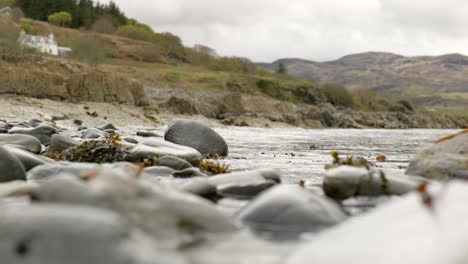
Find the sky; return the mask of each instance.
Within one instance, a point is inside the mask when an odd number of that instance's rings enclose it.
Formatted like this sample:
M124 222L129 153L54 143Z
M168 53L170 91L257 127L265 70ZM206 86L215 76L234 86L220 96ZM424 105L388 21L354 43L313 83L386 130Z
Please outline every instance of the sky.
M275 0L114 0L127 15L149 25L157 32L170 32L180 36L186 46L203 44L216 50L220 55L246 57L256 62L270 62L280 58L301 58L318 61L334 60L346 55L370 51L385 51L409 56L420 55L438 55L448 53L457 53L468 54L468 0Z

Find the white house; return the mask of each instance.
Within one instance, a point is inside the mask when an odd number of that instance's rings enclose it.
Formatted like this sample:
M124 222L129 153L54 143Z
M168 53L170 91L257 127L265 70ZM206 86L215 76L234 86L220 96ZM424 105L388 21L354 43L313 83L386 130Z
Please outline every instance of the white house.
M19 41L18 39L19 44L23 47L35 49L42 53L46 53L57 56L65 56L69 54L72 50L71 48L63 47L59 47L52 33L48 37L42 36L26 34L24 31L21 31Z

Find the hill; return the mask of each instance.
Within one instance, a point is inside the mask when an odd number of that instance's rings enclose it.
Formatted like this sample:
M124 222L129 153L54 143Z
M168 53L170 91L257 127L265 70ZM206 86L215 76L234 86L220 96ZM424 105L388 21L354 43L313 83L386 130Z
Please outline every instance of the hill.
M286 66L288 73L300 77L313 79L325 83L332 83L344 85L350 90L369 89L377 91L382 95L410 99L415 103L448 113L457 114L468 114L468 57L458 54L449 54L441 56L430 56L408 57L390 53L373 52L349 55L334 61L318 62L299 59L282 59L271 63L262 63L258 65L270 70L276 69L280 63Z

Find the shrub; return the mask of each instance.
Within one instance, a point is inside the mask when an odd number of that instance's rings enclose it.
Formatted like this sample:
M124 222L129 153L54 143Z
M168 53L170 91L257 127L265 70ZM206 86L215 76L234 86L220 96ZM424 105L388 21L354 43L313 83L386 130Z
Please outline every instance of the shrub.
M386 111L390 105L390 102L384 98L379 95L376 91L368 89L364 89L366 90L359 90L354 92L353 95L353 100L356 107L363 110L372 111Z
M174 60L180 61L187 62L187 55L186 50L180 38L177 36L170 33L155 33L152 38L152 42L160 48L162 53L167 57Z
M327 101L336 106L341 106L350 107L354 105L352 96L350 92L344 87L339 85L330 84L326 84L322 86L322 90L327 100Z
M38 30L32 26L32 25L25 21L21 21L20 26L20 28L28 34L36 35L38 34Z
M399 103L397 104L399 104L405 108L408 112L414 112L414 108L412 104L412 103L407 100L401 100L397 102Z
M116 32L117 35L125 37L132 39L144 41L148 41L152 40L154 33L151 31L145 28L140 26L130 25L125 25L119 27Z
M69 26L71 24L72 20L72 15L69 13L64 11L60 11L60 12L55 13L48 16L48 22L55 25L63 27L65 26Z

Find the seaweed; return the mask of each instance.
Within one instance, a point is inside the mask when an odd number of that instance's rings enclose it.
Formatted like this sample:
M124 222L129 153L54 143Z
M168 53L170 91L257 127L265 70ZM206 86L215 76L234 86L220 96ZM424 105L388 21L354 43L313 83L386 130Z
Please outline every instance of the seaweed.
M212 175L222 174L231 172L230 166L228 165L222 164L215 162L213 162L208 160L204 160L200 165L200 170L205 173Z

